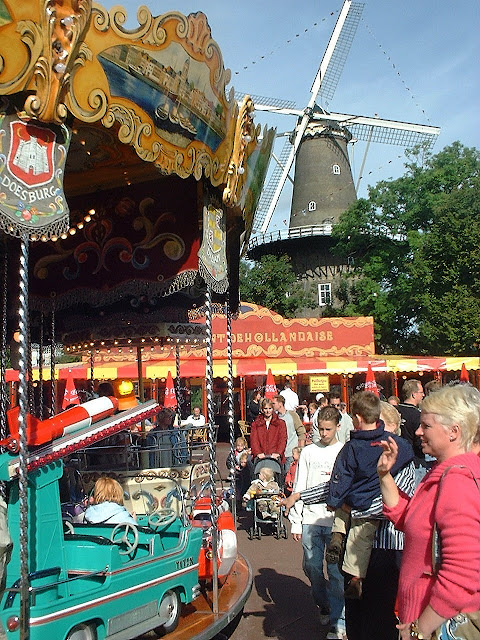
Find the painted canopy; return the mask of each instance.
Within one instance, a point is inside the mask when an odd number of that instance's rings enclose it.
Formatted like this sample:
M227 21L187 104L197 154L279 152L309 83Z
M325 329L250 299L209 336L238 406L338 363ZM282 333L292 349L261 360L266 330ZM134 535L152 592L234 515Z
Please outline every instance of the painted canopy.
M85 317L90 327L119 321L118 313L148 313L157 322L185 319L178 311L201 301L205 283L221 296L228 290L233 307L238 303L238 262L248 243L254 213L270 159L274 130L261 131L253 122L254 105L248 95L239 106L231 89L226 93L231 73L224 68L222 55L203 12L185 16L174 10L156 17L145 7L139 8L137 28L125 29L125 10L118 6L108 11L90 0L0 0L0 228L7 234L31 239L30 307L43 313L56 311L61 338L80 334ZM170 311L162 299L174 295L183 299L169 301ZM131 318L125 318L125 327L133 325Z

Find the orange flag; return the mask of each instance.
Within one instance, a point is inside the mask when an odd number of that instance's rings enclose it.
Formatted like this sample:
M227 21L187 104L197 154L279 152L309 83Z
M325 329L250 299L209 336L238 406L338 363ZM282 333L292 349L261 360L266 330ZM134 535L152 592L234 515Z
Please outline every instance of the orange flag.
M79 397L75 385L71 369L69 369L66 381L66 385L65 389L64 396L62 403L62 408L63 410L72 405L76 404L76 405L80 404Z
M379 390L378 390L374 374L370 364L369 362L366 375L365 388L366 391L370 391L379 396Z
M272 399L278 393L275 383L274 377L270 368L268 370L266 382L264 398Z
M460 381L463 382L469 382L469 375L464 362L462 364L460 376Z
M164 401L164 406L168 408L173 408L177 407L177 401L174 386L172 375L169 370L166 381Z

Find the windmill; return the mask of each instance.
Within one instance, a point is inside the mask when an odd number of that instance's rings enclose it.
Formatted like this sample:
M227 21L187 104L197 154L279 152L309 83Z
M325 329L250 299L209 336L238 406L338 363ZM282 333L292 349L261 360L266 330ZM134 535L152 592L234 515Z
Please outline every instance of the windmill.
M253 96L256 110L297 117L296 129L284 135L286 139L281 154L274 158L276 165L260 199L254 226L254 235L249 250L249 256L255 259L266 253L288 253L298 277L308 284L308 280L318 281L340 273L344 266L330 255L332 225L338 222L339 217L356 199L356 193L370 143L384 143L410 147L420 143L428 149L433 145L440 131L438 127L327 111L317 103L327 105L333 96L344 66L364 8L364 4L345 0L311 88L309 103L302 111L289 104ZM288 230L267 234L268 227L287 179L294 165L294 171L292 203ZM348 151L348 144L358 140L367 142L356 187L353 180Z

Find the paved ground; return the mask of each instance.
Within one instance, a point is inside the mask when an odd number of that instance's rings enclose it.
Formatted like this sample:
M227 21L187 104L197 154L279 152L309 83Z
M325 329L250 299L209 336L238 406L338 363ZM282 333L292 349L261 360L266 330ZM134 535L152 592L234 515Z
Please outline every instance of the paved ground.
M290 537L278 540L272 535L262 536L261 540L249 540L247 533L251 517L250 513L240 512L238 519L238 538L239 550L251 563L254 575L254 582L251 596L247 602L238 626L230 636L231 640L259 640L270 638L281 640L323 640L329 628L319 626L318 615L310 594L309 584L302 570L302 550L300 542L296 542ZM217 446L217 456L221 473L225 473L225 461L229 446L220 442Z

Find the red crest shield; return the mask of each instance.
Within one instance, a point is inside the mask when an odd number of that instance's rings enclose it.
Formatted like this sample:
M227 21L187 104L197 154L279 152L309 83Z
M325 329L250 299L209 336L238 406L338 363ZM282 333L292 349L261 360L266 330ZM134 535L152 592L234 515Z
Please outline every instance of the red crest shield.
M55 133L49 129L20 121L10 121L11 141L7 163L10 173L27 187L36 187L50 182L53 178Z

